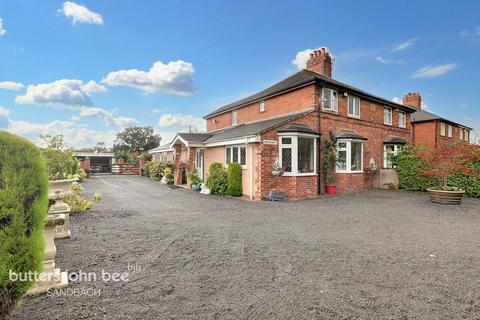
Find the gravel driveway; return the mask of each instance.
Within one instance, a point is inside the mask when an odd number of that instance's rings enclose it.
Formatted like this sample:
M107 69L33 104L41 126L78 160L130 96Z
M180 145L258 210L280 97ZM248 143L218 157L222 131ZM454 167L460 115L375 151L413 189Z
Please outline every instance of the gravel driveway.
M96 191L104 193L104 200L95 204L91 212L71 217L72 239L57 241L57 266L70 272L129 272L128 281L108 282L72 282L69 288L95 290L95 294L44 295L24 299L14 319L321 319L480 319L480 200L466 198L462 206L445 206L430 204L426 195L396 191L371 191L336 197L297 202L254 202L204 195L181 189L172 190L139 176L95 176L83 184L90 198Z

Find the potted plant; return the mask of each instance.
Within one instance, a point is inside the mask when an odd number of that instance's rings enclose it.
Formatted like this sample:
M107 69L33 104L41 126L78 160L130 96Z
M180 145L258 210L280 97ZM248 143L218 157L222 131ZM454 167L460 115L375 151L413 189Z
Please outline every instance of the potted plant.
M200 191L201 189L201 180L199 176L198 171L195 167L193 170L188 173L188 178L191 186L191 190L196 191Z
M167 184L173 184L174 180L174 175L172 169L170 167L166 167L163 171L164 176L167 182Z
M478 149L465 145L457 145L451 147L445 148L437 151L432 154L424 151L420 155L427 165L427 169L422 174L426 176L436 178L439 182L438 186L428 188L427 191L430 195L430 200L435 203L446 204L460 204L465 193L465 191L457 187L452 186L447 183L449 178L459 172L478 177L479 173L473 168L471 164L476 163L479 159Z
M333 131L330 131L330 139L325 141L324 156L323 158L322 169L325 185L325 193L328 195L336 195L336 185L334 184L335 176L336 152L336 139L334 135Z

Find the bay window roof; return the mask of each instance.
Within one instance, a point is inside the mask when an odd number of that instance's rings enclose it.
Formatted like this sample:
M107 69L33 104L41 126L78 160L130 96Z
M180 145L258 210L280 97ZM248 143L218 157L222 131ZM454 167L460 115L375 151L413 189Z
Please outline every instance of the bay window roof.
M308 126L304 124L294 123L290 123L278 129L277 132L282 133L296 132L298 133L319 134L314 130L312 129Z
M335 137L338 139L349 139L364 140L368 140L367 138L359 134L354 131L348 130L343 130L335 134Z
M407 141L397 136L389 135L390 136L386 136L383 141L386 144L407 144Z

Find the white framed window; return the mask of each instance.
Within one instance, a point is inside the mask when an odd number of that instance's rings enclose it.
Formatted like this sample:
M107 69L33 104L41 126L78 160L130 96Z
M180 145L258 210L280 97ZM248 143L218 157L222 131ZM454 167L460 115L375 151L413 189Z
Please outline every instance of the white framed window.
M406 128L406 112L402 111L400 111L399 114L399 127L404 128Z
M450 125L448 125L448 137L451 138L452 138L453 134L452 133L452 126Z
M384 147L384 156L383 167L386 168L392 168L394 167L392 161L388 158L392 155L395 155L399 153L402 149L403 151L404 146L402 145L385 144Z
M460 140L464 140L464 130L462 129L460 129L459 136Z
M323 110L338 112L338 93L335 91L331 89L325 88L323 88L323 100L322 98L323 106Z
M446 132L445 123L440 123L440 134L441 136L445 136L446 134Z
M384 124L388 125L392 125L392 108L390 107L385 106L384 109Z
M262 99L259 103L259 112L265 112L265 101L263 100Z
M465 141L469 141L469 130L465 130Z
M313 135L293 134L286 134L284 135L280 135L279 142L279 163L284 172L284 176L316 175L316 164L316 142L317 138Z
M239 111L236 110L232 111L231 116L231 126L236 126L238 123L238 112Z
M349 117L360 118L360 98L350 95L348 97L348 115Z
M363 172L363 141L357 140L337 140L337 155L336 172L340 173L344 173Z
M246 147L245 145L242 145L238 146L229 146L225 148L225 165L227 165L230 163L238 163L242 165L242 167L246 167Z

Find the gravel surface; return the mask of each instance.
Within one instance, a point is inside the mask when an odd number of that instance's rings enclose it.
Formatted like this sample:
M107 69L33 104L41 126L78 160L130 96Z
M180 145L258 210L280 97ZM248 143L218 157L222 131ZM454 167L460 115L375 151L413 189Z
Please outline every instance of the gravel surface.
M57 241L57 266L70 272L94 272L100 277L102 272L128 272L128 281L108 282L71 282L69 288L78 290L76 294L66 292L25 298L14 319L320 319L480 319L480 200L467 198L461 206L446 206L431 204L426 194L409 193L397 191L372 191L300 202L250 202L237 199L203 195L182 189L172 190L139 176L95 176L84 184L88 198L98 191L105 196L90 212L71 217L72 239Z

